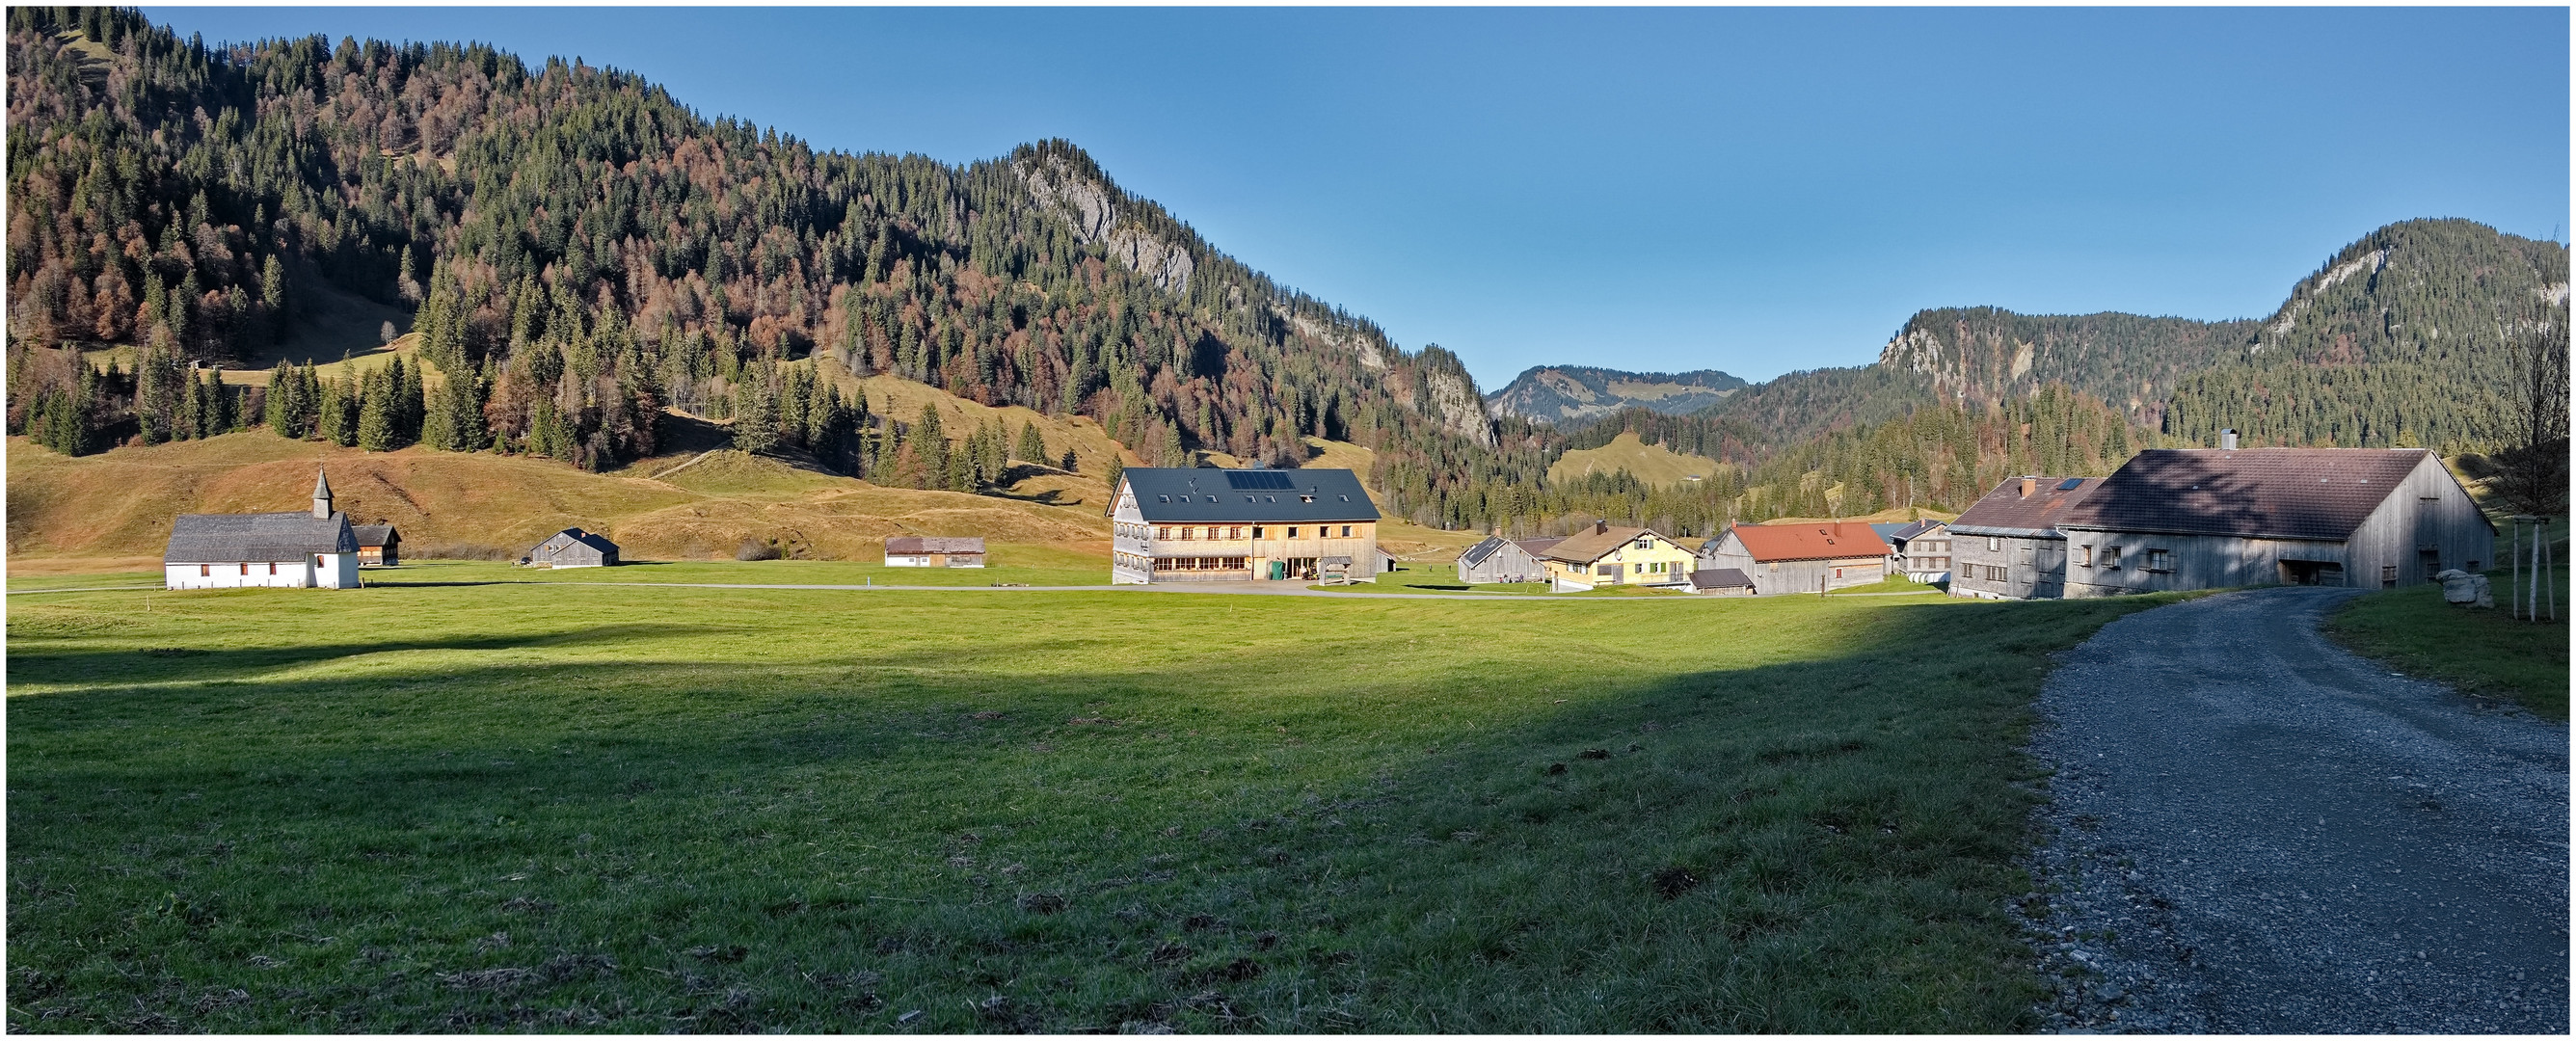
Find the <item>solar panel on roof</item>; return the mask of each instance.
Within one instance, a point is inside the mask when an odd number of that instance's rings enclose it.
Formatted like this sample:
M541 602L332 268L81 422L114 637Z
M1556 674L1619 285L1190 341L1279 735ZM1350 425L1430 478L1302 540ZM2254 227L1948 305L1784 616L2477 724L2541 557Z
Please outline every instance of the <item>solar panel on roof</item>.
M1283 471L1256 470L1252 471L1227 471L1225 476L1231 488L1239 490L1265 489L1270 490L1286 490L1294 487L1289 474Z
M2083 478L2069 478L2062 481L2056 486L2056 490L2063 491L2072 490L2081 486Z

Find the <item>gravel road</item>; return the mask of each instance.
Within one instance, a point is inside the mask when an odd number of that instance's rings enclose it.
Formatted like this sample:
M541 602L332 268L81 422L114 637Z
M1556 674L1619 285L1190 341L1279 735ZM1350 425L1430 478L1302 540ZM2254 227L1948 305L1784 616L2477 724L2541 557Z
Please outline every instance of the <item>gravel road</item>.
M2323 615L2358 591L2282 588L2220 595L2127 616L2068 653L2044 686L2033 752L2056 767L2034 872L2046 892L2021 902L2060 991L2041 1013L2058 1031L2567 1033L2569 1028L2569 729L2511 710L2480 706L2440 684L2403 677L2331 645L2315 631Z

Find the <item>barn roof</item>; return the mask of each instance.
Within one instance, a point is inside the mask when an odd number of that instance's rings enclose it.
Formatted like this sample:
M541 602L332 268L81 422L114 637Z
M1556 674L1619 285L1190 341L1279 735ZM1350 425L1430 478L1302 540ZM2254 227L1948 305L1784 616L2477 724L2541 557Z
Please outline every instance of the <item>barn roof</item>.
M359 548L345 515L335 513L328 519L314 518L309 511L247 514L187 514L176 517L165 553L165 564L301 561L312 554L355 553Z
M1377 521L1380 515L1351 469L1254 470L1246 469L1129 467L1122 474L1145 520L1154 523L1232 522L1237 523L1283 523L1313 521Z
M1731 529L1754 560L1762 562L1833 559L1887 555L1888 546L1869 525L1855 522L1803 522L1770 525L1736 524Z
M1481 541L1463 551L1457 561L1457 566L1464 568L1481 564L1492 558L1505 547L1514 545L1496 535Z
M1942 521L1926 519L1902 525L1891 525L1892 530L1880 530L1881 537L1892 545L1898 541L1907 541L1941 529L1945 525ZM1873 529L1879 529L1880 525L1873 525Z
M1560 542L1564 541L1564 537L1539 537L1517 540L1516 544L1535 558L1545 556L1547 552Z
M2142 451L2107 479L2066 520L2067 526L2089 529L2343 541L2433 453L2424 449L2257 448L2253 449L2170 449Z
M1754 584L1742 570L1733 568L1695 570L1688 575L1694 590L1751 588Z
M884 552L890 555L937 554L981 554L986 552L985 540L981 537L898 536L886 538Z
M605 553L617 552L618 546L605 537L574 526L562 531L539 544L536 551L542 551L551 546L562 546L573 542L577 542Z
M2033 476L2009 477L1949 524L1955 534L2028 537L2056 537L2056 527L2067 520L2104 483L2102 478ZM2024 482L2029 481L2033 490L2026 496L2022 492Z
M1554 543L1542 556L1570 564L1589 564L1615 551L1636 538L1648 535L1670 542L1650 529L1638 527L1597 526Z
M399 536L394 526L386 523L386 525L360 525L352 526L352 531L357 543L360 547L394 545L399 544Z

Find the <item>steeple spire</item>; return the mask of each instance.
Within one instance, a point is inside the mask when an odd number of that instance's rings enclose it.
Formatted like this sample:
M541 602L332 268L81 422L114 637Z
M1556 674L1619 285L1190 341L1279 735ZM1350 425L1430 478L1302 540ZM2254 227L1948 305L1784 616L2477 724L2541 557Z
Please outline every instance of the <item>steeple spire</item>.
M313 493L313 516L317 519L329 519L333 514L333 495L327 481L327 476L317 466L317 480Z

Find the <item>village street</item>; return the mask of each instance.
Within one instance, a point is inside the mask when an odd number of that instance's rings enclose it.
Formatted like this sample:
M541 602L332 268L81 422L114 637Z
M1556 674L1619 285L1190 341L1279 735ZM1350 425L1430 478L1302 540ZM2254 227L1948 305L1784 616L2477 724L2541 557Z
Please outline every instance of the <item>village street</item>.
M2403 677L2333 646L2315 631L2322 617L2357 591L2290 587L2220 595L2122 618L2071 652L2046 683L2034 751L2055 767L2049 839L2035 866L2050 906L2034 920L2056 938L2041 947L2064 982L2049 1028L2221 1032L2565 1032L2568 1028L2568 728L2485 706L2435 683Z

